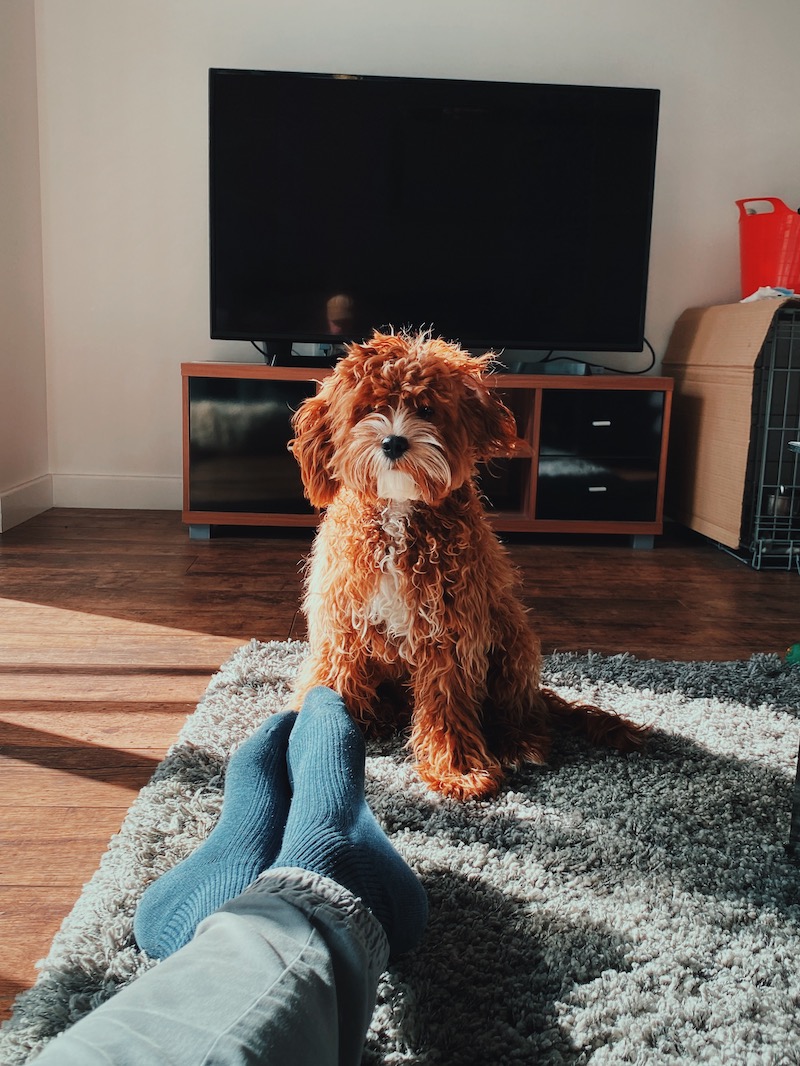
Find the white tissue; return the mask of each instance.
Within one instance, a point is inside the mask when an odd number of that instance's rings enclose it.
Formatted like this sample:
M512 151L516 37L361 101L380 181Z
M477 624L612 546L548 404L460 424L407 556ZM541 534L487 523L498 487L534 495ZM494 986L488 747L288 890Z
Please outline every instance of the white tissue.
M740 303L750 303L765 299L776 298L781 299L794 296L796 290L779 287L762 286L752 294L742 299Z

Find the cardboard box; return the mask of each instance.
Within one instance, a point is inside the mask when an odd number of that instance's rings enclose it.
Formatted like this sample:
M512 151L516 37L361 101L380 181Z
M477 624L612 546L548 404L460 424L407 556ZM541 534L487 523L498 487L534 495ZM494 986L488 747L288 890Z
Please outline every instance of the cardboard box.
M666 515L732 549L740 548L753 418L754 377L757 360L775 315L783 305L800 306L796 299L771 300L688 309L677 320L663 362L663 373L675 379L665 510Z

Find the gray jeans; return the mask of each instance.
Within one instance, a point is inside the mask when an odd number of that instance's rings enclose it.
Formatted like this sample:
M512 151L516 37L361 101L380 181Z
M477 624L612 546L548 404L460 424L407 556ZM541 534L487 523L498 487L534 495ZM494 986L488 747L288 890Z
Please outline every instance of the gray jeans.
M191 942L130 984L49 1044L35 1061L43 1066L133 1066L223 1064L281 1064L285 1066L349 1066L360 1062L365 1037L374 1007L378 980L388 960L389 947L381 926L360 901L337 883L304 870L284 868L265 872L243 893L202 922Z

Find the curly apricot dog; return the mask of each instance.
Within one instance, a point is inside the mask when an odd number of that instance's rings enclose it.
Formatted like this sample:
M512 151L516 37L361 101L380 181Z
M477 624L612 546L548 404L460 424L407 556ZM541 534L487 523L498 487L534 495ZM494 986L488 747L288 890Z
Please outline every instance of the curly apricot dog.
M483 379L492 356L476 357L428 333L376 333L365 344L352 344L315 396L305 401L294 415L295 438L290 446L299 463L306 494L313 505L325 509L311 553L304 602L311 648L293 693L297 706L313 685L329 686L342 696L354 718L367 730L407 724L383 693L388 683L406 691L411 722L410 744L420 776L431 788L462 800L495 793L507 767L547 761L552 727L587 735L592 741L627 751L641 747L645 730L594 706L573 706L540 685L540 650L516 593L516 573L486 519L475 481L477 463L494 455L513 453L519 442L513 417Z

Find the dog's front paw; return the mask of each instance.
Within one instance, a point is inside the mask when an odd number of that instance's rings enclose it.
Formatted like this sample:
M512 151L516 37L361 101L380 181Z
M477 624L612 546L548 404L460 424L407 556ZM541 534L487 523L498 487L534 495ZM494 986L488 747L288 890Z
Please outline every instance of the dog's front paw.
M468 773L451 772L447 773L436 772L429 764L419 763L416 768L419 775L431 790L439 792L446 796L460 800L465 800L489 797L496 794L503 777L501 768L476 770Z

